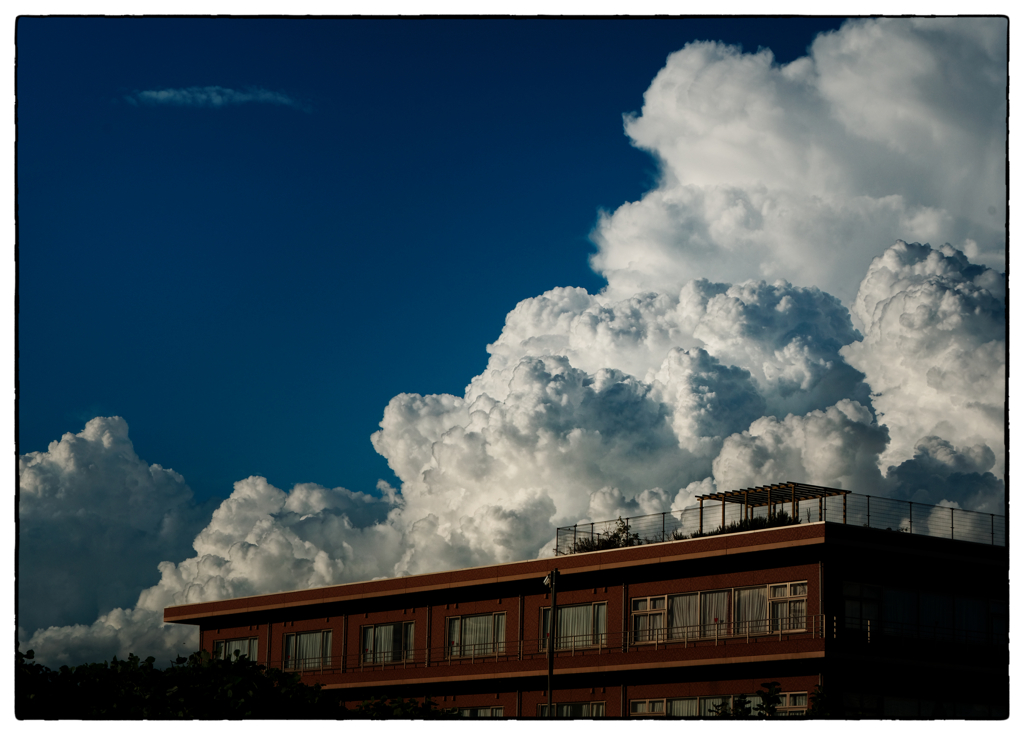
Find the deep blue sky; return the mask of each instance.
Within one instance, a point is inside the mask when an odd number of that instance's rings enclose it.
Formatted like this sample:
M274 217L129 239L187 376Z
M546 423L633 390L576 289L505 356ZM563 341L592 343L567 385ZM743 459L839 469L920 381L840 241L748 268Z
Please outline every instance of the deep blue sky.
M801 56L818 31L839 27L839 19L505 20L93 19L21 18L17 25L17 120L19 453L39 450L98 414L125 417L139 456L182 473L199 498L228 495L235 480L259 473L284 490L303 480L372 493L378 478L398 482L369 442L390 397L402 392L462 394L516 302L556 286L603 287L588 265L589 235L599 212L639 198L657 179L656 162L627 143L621 114L640 110L643 93L670 53L699 38L771 48L781 63ZM218 109L129 105L124 97L138 91L207 86L268 89L300 101L306 109L253 103Z

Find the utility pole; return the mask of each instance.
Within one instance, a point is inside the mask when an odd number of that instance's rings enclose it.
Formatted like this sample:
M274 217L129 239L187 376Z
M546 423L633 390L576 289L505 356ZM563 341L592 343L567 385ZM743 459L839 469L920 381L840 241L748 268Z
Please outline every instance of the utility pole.
M551 589L551 609L549 617L549 624L547 646L547 661L548 665L547 682L547 695L548 717L551 718L555 717L552 686L554 662L554 653L557 625L556 611L557 607L557 580L559 573L556 568L542 581Z

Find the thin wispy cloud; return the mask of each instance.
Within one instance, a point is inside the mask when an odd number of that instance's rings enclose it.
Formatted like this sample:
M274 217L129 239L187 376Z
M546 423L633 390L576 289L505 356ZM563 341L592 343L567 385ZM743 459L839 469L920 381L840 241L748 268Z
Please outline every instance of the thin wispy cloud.
M124 98L132 105L219 108L251 103L289 106L307 112L308 108L285 94L256 87L240 90L236 90L219 86L176 88L136 91Z

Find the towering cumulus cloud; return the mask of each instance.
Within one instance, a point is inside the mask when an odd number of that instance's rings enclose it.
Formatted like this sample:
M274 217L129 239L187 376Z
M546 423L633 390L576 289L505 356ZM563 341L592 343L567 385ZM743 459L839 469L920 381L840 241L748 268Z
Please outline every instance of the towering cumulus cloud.
M167 658L196 645L181 629L159 623L164 605L549 555L557 525L685 507L697 493L791 479L931 503L998 511L1003 501L1005 341L1005 20L859 20L815 40L809 56L780 67L767 49L751 55L716 43L693 43L671 56L646 93L642 111L624 123L632 142L657 156L663 176L655 189L599 219L593 265L609 282L601 294L561 287L519 302L489 350L489 362L460 395L396 395L371 439L401 482L369 494L303 483L286 492L255 476L241 481L201 528L188 525L198 513L180 476L136 458L121 419L94 419L82 433L22 459L22 520L39 541L23 559L22 644L54 663L136 652ZM137 576L119 574L119 583L141 589L146 570L154 579L134 600L89 598L79 589L77 607L47 617L40 611L57 595L64 571L43 572L49 562L86 542L64 531L85 511L97 526L156 534ZM137 497L155 505L137 518L127 510ZM81 547L83 555L118 554L116 547ZM190 539L193 553L174 555ZM104 614L82 618L88 605ZM37 564L30 586L24 570Z
M640 201L627 204L602 220L594 236L599 248L593 265L608 278L610 290L623 295L646 289L669 291L688 278L705 277L725 281L783 277L801 284L813 284L849 303L857 291L857 279L883 245L895 241L950 242L980 263L1002 270L1005 243L1006 23L999 20L897 19L845 23L839 31L816 38L809 56L784 66L775 65L769 49L752 55L717 43L693 43L671 56L646 93L641 115L626 119L626 130L636 146L655 154L662 164L661 184Z

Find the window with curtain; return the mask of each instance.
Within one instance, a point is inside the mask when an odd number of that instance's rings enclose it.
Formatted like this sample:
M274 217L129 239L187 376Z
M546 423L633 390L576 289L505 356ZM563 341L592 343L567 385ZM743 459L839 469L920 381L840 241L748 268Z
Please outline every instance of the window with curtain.
M807 627L806 612L806 604L807 586L806 582L798 582L779 585L769 585L769 593L771 601L771 631L790 630L802 630ZM877 624L877 601L874 607Z
M698 698L692 697L693 698L673 699L667 700L667 715L678 717L699 717Z
M735 611L734 616L736 635L768 633L768 599L766 586L757 587L735 590Z
M558 620L556 634L556 650L563 649L606 645L607 622L606 603L601 602L558 607ZM547 639L550 633L550 608L543 608L541 612L541 622L542 638L540 644L541 650L546 650Z
M700 636L700 616L699 593L682 594L668 597L668 610L669 622L668 637L672 639L692 639Z
M643 699L641 700L630 700L630 715L636 716L639 715L665 715L665 699Z
M363 663L384 663L412 659L414 654L413 648L414 636L414 621L363 626L361 630L361 637L362 659Z
M634 643L654 642L665 638L666 596L635 598L631 602L632 612L632 635Z
M725 696L703 697L699 697L699 716L704 717L716 717L716 707L727 706L731 707L732 701L731 695Z
M284 669L317 669L331 667L331 657L332 631L327 630L285 635L285 652Z
M476 707L472 708L461 708L458 714L462 717L504 717L503 707Z
M555 707L556 717L561 718L574 718L572 719L601 717L605 716L605 702L575 702L573 703L555 703ZM547 704L542 704L538 706L538 716L543 718L548 716L548 708Z
M704 717L711 718L716 717L715 706L720 705L732 706L732 695L724 696L696 697L673 699L643 699L630 701L630 716L636 716Z
M239 656L246 656L251 661L257 661L258 643L258 639L254 637L248 638L224 640L219 640L214 642L214 658L231 660L235 658L236 651Z
M491 655L505 652L505 612L481 615L454 617L448 618L447 631L447 648L449 656L474 656Z
M675 640L732 635L741 636L748 634L765 634L782 626L784 630L801 630L806 624L806 605L807 585L806 581L775 585L694 592L667 596L667 638Z
M731 590L718 590L700 593L701 635L707 637L729 634L729 619Z

